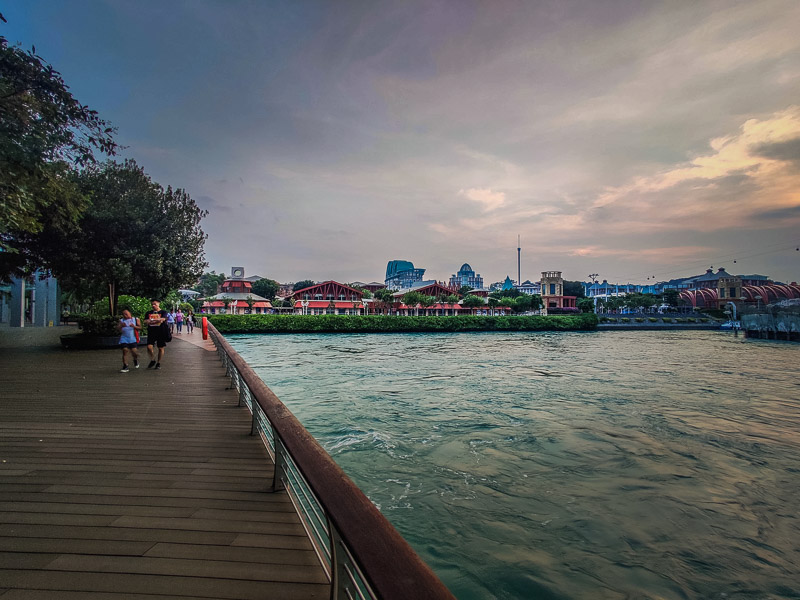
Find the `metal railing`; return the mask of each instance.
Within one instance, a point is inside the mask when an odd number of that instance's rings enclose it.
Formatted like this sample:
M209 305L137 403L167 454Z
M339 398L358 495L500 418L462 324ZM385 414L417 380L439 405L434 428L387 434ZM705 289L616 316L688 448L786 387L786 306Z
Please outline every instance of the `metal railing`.
M322 447L231 346L210 322L207 328L233 388L239 392L239 406L246 406L252 413L251 435L260 436L275 463L272 491L286 490L303 524L330 582L332 600L429 600L454 600L452 594L359 488L349 478Z

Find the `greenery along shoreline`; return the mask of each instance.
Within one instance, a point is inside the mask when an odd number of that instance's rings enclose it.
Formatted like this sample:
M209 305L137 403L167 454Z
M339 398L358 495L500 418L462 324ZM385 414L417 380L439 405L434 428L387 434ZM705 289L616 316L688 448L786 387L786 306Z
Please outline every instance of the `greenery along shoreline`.
M571 331L596 330L598 320L595 314L581 314L577 315L525 316L405 316L371 315L363 316L329 315L212 315L208 319L222 333L356 333L433 332L500 331Z

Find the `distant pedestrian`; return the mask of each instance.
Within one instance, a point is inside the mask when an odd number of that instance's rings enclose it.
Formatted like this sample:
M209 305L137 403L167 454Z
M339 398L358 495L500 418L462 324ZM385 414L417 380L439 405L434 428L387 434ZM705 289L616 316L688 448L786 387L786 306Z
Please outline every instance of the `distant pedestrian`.
M167 322L168 312L165 310L160 309L160 303L157 299L151 301L152 310L145 313L145 319L148 324L148 332L147 349L151 360L147 368L151 368L160 369L166 346L170 333ZM156 359L155 347L158 347L158 354Z
M183 320L184 322L184 316L180 308L175 312L175 322L178 334L181 334L182 330Z
M186 315L185 321L187 328L187 333L193 333L194 323L194 314L192 310L189 310Z
M119 342L122 349L122 368L120 372L125 373L129 372L129 368L127 360L128 353L132 354L134 368L139 369L137 345L139 340L139 332L141 328L141 324L138 318L133 317L131 313L127 308L122 311L122 317L118 323L118 328L121 334Z
M170 334L174 333L175 323L175 314L172 310L168 312L167 317L167 323Z

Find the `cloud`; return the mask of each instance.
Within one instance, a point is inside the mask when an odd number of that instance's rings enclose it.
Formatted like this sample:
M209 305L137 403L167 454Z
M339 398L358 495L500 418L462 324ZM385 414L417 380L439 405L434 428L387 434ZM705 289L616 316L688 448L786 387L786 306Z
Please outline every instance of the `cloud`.
M639 177L621 186L605 190L593 203L594 207L615 207L633 213L649 212L659 215L659 220L671 226L680 227L699 225L703 228L712 229L741 225L751 216L764 211L790 208L800 204L800 172L792 161L800 133L800 107L793 106L763 119L748 119L737 133L711 140L709 144L712 152L698 156L687 163L680 164L656 174Z
M482 206L482 210L486 212L492 211L504 205L506 200L506 195L502 192L496 192L487 188L471 188L466 190L462 189L458 192L459 196L465 197L477 203Z

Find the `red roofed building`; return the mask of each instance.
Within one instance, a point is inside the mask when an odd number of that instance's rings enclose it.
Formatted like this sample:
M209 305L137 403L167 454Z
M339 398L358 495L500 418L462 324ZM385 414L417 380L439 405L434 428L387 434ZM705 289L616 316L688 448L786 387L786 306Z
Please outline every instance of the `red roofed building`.
M209 314L265 314L272 311L272 303L267 299L252 293L252 283L244 278L244 269L240 267L234 267L230 278L225 280L221 286L221 292L213 296L206 298L201 308L201 312Z
M361 315L367 312L361 291L338 282L330 280L297 291L293 294L295 314L316 314Z

